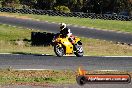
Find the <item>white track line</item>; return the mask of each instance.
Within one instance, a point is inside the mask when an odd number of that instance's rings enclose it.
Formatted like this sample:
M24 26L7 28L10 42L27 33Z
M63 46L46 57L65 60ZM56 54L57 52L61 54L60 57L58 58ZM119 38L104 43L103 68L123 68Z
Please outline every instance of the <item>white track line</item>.
M13 54L11 53L0 53L1 54Z
M120 70L93 70L96 71L117 71L115 72L120 71L122 70Z
M132 56L100 56L103 57L132 57Z
M96 57L132 57L132 56L95 56L83 55L83 56ZM12 55L21 55L23 54L18 54L6 53L0 53L1 54L9 55L7 54ZM74 55L63 55L66 56L76 56ZM49 54L39 54L42 55L51 55ZM29 55L33 55L31 54L29 54ZM27 55L28 55L28 54L27 54Z

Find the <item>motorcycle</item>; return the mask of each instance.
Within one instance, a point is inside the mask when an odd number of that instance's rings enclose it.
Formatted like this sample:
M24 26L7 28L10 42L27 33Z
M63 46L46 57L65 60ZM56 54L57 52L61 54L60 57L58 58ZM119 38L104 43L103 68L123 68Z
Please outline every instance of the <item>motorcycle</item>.
M57 35L53 40L54 51L57 56L61 57L65 55L69 55L74 53L77 57L82 57L83 56L83 52L82 43L80 39L81 38L75 37L74 37L73 41L74 39L74 43L71 43L68 37L64 36L60 34L57 34Z

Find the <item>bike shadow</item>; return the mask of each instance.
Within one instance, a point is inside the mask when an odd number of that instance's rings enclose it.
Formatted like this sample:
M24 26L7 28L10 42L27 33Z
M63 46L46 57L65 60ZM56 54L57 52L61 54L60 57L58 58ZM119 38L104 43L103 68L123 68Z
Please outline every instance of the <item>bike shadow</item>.
M56 55L44 54L35 54L31 53L19 52L12 52L12 54L19 55L25 55L38 56L54 56Z
M59 56L47 54L36 54L23 52L11 52L12 54L17 55L22 55L27 56L25 55L30 56L40 56L45 57L46 56L57 57ZM74 55L65 55L59 58L76 58L74 57L79 58L81 57L77 57ZM85 57L84 55L83 57Z

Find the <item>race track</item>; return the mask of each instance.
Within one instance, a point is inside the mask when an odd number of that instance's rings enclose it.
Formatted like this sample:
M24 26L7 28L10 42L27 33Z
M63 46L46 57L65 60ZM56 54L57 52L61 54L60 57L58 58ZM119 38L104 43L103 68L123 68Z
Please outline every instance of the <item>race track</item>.
M14 55L7 55L1 54L0 57L0 68L6 68L11 67L15 69L46 69L63 70L67 69L72 70L78 70L76 69L80 66L82 66L87 70L111 70L132 71L132 57L99 57L85 56L80 58L78 57L73 56L63 57L59 58L61 57L46 55Z
M8 68L10 67L14 69L26 69L30 70L35 69L41 70L42 69L64 70L72 70L76 71L79 66L83 66L84 69L89 70L113 70L128 71L132 71L132 57L99 57L87 56L80 58L72 56L64 57L58 57L50 55L25 55L19 54L21 55L14 54L4 55L6 54L1 54L0 57L0 68ZM91 38L100 39L117 42L121 42L129 44L132 44L132 34L128 33L118 33L114 32L91 29L83 27L76 27L71 25L69 28L72 29L73 34L80 36ZM6 24L23 27L27 28L36 29L57 33L59 31L58 28L58 24L54 23L44 22L30 20L24 19L20 19L8 17L0 16L0 24ZM131 83L129 84L92 84L81 87L76 84L76 85L63 86L57 87L56 88L98 88L132 88L132 84ZM21 86L16 86L10 87L3 87L6 88L17 88ZM21 87L24 88L30 88L30 87L24 86ZM37 88L36 85L35 87L31 87L32 88ZM38 87L41 88L43 87Z
M80 58L74 57L65 57L59 58L55 56L51 56L33 55L0 55L0 67L8 67L10 66L17 69L25 69L23 68L32 69L30 68L35 69L75 69L82 65L83 66L90 70L92 69L105 70L107 69L112 70L132 70L132 66L131 61L132 63L132 58L130 57L114 57L84 57ZM72 29L73 33L79 36L89 37L93 38L104 39L108 40L121 42L132 43L132 34L118 33L107 31L103 31L94 29L82 28L80 27L68 26ZM53 32L58 32L58 24L54 23L44 22L29 20L25 19L21 19L9 17L0 16L0 23L2 24L6 24L19 26L29 28L43 30Z
M88 28L84 27L78 27L72 25L68 27L71 29L72 29L73 34L78 35L76 36L81 36L90 38L101 39L115 42L119 42L123 43L132 44L132 34L128 33L120 33L109 31L105 31L93 29ZM57 33L59 30L59 26L57 25L59 24L46 22L36 21L25 19L21 19L9 17L0 16L0 24L6 24L18 26L29 28L33 29L37 29L46 31L53 32Z

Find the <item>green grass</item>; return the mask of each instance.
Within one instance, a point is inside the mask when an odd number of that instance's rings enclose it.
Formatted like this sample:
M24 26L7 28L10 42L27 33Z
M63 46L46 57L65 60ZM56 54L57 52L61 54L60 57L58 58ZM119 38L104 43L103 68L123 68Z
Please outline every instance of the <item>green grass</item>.
M36 30L31 30L22 28L14 27L6 25L4 25L0 24L0 53L17 53L30 54L28 53L35 54L46 54L55 55L53 49L53 47L51 46L43 47L45 46L31 46L31 42L27 41L23 41L26 39L26 40L30 40L31 36L31 32ZM84 53L85 55L94 56L109 56L107 55L114 56L126 56L126 55L130 56L132 55L131 51L132 53L132 46L124 45L119 45L106 41L98 40L94 39L90 39L81 37L82 43L83 43Z
M18 17L22 17L22 19L24 15L25 18L31 18L35 20L37 19L41 21L58 22L56 23L64 22L68 24L71 24L76 25L89 27L96 28L103 30L112 30L126 32L132 32L132 21L124 21L110 20L94 19L85 18L69 17L54 16L42 15L38 15L26 14L10 13L6 14L8 13L0 13L2 14Z

